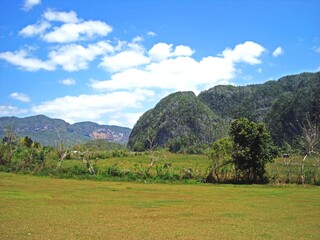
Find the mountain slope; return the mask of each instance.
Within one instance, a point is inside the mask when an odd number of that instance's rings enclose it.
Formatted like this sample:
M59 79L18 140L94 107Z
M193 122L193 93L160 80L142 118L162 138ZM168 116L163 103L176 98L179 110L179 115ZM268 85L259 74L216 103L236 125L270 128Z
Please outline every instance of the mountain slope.
M276 144L281 147L285 142L294 144L297 138L301 133L301 124L305 124L307 120L320 124L320 72L315 73L304 73L293 75L283 77L276 81L269 81L263 84L259 84L244 86L217 86L202 92L201 92L197 98L193 92L180 92L172 94L160 101L155 108L148 111L142 116L134 127L129 139L129 147L134 150L143 150L149 148L151 139L154 145L167 147L173 151L178 151L182 148L187 148L196 146L200 144L204 144L226 135L227 129L226 125L233 119L240 118L247 118L252 121L259 122L265 122Z
M296 75L287 76L279 79L278 81L269 81L263 84L250 85L246 86L217 86L202 92L198 96L200 100L211 108L214 112L223 117L228 119L232 119L241 117L245 117L253 121L265 121L266 114L270 111L272 106L281 95L288 93L295 94L299 89L308 87L318 81L319 81L320 72L317 73L304 73Z
M217 86L201 93L198 97L201 101L209 106L211 110L215 112L222 117L228 120L244 117L257 122L265 122L276 144L280 146L285 142L292 144L300 133L301 128L299 125L304 124L308 119L313 122L319 121L320 113L320 72L315 73L304 73L282 77L277 81L270 81L262 84L234 87L236 86Z
M204 143L208 143L214 140L214 128L220 120L209 108L198 99L194 93L190 92L179 92L172 94L163 99L152 109L143 114L134 127L129 138L128 146L135 151L141 151L150 147L158 146L167 147L174 152L179 151L186 147L196 146Z
M52 119L43 115L41 115L23 118L11 117L0 117L0 136L2 139L5 135L7 128L9 128L21 137L28 136L43 145L57 145L62 141L65 145L70 145L95 139L105 139L111 141L122 143L127 143L131 130L128 128L114 126L102 125L90 122L77 123L72 125L60 119Z

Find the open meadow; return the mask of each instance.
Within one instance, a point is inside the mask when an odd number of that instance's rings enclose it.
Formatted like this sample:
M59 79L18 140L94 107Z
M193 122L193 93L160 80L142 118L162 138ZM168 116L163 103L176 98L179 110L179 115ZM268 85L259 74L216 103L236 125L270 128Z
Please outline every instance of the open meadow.
M0 239L319 239L320 233L320 188L313 186L289 185L285 186L209 184L152 184L120 182L108 182L84 180L60 179L6 173L0 172Z

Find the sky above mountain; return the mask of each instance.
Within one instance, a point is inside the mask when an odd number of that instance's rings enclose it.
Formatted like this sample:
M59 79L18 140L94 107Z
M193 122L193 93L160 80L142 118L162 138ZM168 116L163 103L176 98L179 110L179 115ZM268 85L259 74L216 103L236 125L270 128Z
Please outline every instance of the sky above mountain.
M70 0L66 1L46 0L0 0L0 116L16 116L21 117L40 114L63 119L68 122L92 121L102 124L132 127L140 116L168 94L177 91L193 91L197 94L215 85L224 84L244 85L265 82L290 74L320 71L320 1L316 0L287 1L223 0L121 0L117 1L105 0Z

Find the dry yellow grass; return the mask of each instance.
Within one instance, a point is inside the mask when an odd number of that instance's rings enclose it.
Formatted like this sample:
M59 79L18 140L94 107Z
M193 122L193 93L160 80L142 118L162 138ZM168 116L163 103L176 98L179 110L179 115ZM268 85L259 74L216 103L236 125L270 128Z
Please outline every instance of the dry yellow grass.
M154 239L293 239L319 239L320 233L320 187L291 186L281 187L258 186L216 185L196 185L150 184L69 180L0 173L0 239Z

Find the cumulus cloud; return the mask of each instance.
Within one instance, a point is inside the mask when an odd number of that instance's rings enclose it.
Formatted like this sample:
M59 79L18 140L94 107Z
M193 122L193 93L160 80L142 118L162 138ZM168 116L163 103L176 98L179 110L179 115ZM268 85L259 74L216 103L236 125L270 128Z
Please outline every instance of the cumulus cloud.
M150 62L150 59L143 55L144 54L139 52L133 51L124 51L112 56L105 56L99 66L110 72L116 72L124 70L130 68L146 64Z
M171 55L174 56L189 56L193 55L194 52L190 47L182 45L180 45L176 47L174 51Z
M69 86L75 85L76 83L76 81L72 78L68 78L66 79L60 80L59 82L64 85Z
M96 43L90 44L86 47L76 44L72 44L60 46L49 52L48 56L51 62L57 65L60 65L64 70L69 71L75 71L82 70L88 68L88 64L96 58L97 56L106 54L113 51L113 47L109 43L105 41L101 41Z
M41 0L25 0L24 3L24 4L22 8L22 10L27 11L31 10L34 6L41 4Z
M4 116L11 115L18 115L27 113L29 111L26 109L21 109L15 106L9 105L0 105L0 115Z
M77 14L73 11L65 12L61 12L55 11L51 9L49 9L44 12L43 17L48 21L54 21L68 23L76 23L80 21L77 17Z
M122 113L112 114L111 119L108 123L110 125L123 126L127 126L132 128L143 114L145 112L136 112L134 113Z
M52 43L67 43L74 42L82 40L90 40L96 37L104 37L112 31L112 27L104 22L96 20L83 21L83 20L78 18L76 13L74 11L64 12L60 12L49 9L42 15L42 19L35 24L28 25L21 30L19 34L23 36L28 37L40 36L42 40Z
M48 101L41 104L33 107L32 111L37 114L44 114L48 115L52 117L62 118L71 123L79 121L85 121L89 120L94 121L99 121L104 114L116 113L127 108L137 108L141 107L141 102L147 99L146 98L154 96L154 92L149 90L136 90L134 91L120 91L109 93L104 94L88 95L85 94L77 96L66 96L61 98L57 98L51 101Z
M151 31L150 31L146 33L148 34L147 35L151 37L155 37L157 34Z
M275 58L283 54L284 52L282 48L281 47L277 47L273 52L272 54L274 58L275 56Z
M155 44L149 51L148 53L150 58L154 61L161 61L171 57L186 56L191 56L194 52L190 47L182 45L175 47L174 51L173 48L173 44L169 44L160 42L160 43Z
M66 43L73 42L81 40L86 40L91 39L97 36L105 36L112 31L112 27L103 22L90 20L91 21L87 21L79 23L66 23L59 27L54 28L53 31L46 33L42 38L44 41L49 42Z
M247 63L251 65L260 64L261 60L259 58L265 50L265 48L261 46L261 45L251 41L247 41L245 42L237 45L234 49L230 49L228 48L222 52L221 56L225 59L230 61L234 63L238 63L240 62Z
M104 41L93 43L87 46L83 46L78 44L70 44L54 47L48 54L47 60L43 60L30 56L31 54L30 50L21 50L13 52L4 52L0 53L0 58L12 64L17 66L22 69L28 71L32 71L45 70L50 71L54 70L59 66L63 69L70 72L82 70L88 68L89 63L95 60L99 56L114 51L112 46L108 42Z
M168 58L170 55L172 51L172 44L162 43L156 43L149 51L149 56L150 56L152 60L157 61L161 61Z
M29 52L26 50L18 50L20 51L11 52L9 51L0 53L0 59L2 59L10 63L11 64L16 66L24 70L31 71L46 70L51 71L55 69L55 65L50 61L43 61L37 58L31 57Z
M49 22L45 21L39 21L39 22L35 24L29 25L23 28L19 33L19 35L21 35L25 37L31 37L39 35L42 35L47 29L51 27L51 24Z
M23 93L21 93L13 92L15 93L11 93L10 96L11 98L22 102L30 102L31 100L29 96Z
M174 48L172 44L160 43L155 44L146 54L150 59L150 63L138 68L131 67L115 73L111 75L110 79L101 81L93 80L91 86L95 89L111 91L119 89L153 88L177 90L192 90L196 92L200 89L211 87L218 84L224 84L228 83L230 79L234 78L236 73L236 64L241 63L246 63L252 65L261 63L260 57L265 50L261 45L253 42L246 42L236 46L232 49L227 49L216 56L211 56L205 57L198 61L192 58L193 50L187 46L178 46Z

